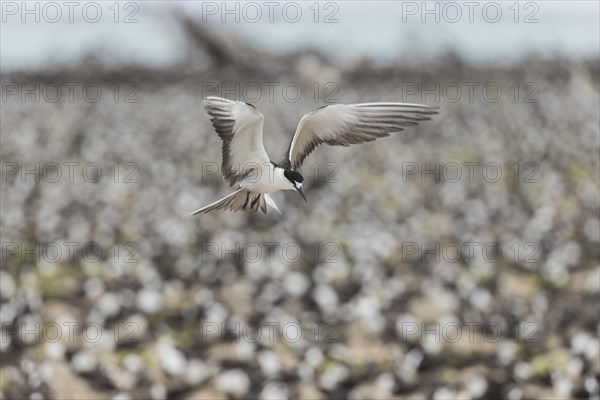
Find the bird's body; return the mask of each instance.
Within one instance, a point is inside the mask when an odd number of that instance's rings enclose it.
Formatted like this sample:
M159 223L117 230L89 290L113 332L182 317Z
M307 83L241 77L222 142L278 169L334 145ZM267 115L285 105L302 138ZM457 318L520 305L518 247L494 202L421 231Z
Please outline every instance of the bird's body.
M271 162L266 165L257 165L250 175L239 183L239 186L250 191L260 193L273 193L283 190L294 189L290 186L290 182L284 177L284 169Z
M264 148L262 138L264 117L251 104L214 97L208 97L205 101L207 110L215 129L223 141L222 152L222 174L231 186L237 184L239 189L222 199L188 214L194 215L220 209L234 211L246 211L255 212L259 209L266 213L267 205L280 212L270 194L283 190L295 190L306 200L302 187L304 179L298 170L306 157L320 144L344 146L372 141L429 119L428 115L437 113L434 107L418 104L396 103L366 103L349 105L339 104L322 107L307 114L301 119L284 158L278 162L271 161Z

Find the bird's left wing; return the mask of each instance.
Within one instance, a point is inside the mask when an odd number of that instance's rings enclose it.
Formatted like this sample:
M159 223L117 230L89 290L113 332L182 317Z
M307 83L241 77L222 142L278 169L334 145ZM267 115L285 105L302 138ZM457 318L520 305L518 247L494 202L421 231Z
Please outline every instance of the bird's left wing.
M223 142L222 149L222 174L231 186L248 176L258 166L268 165L270 160L264 148L262 136L264 116L253 106L247 103L210 96L205 99L205 108L210 116L212 124Z
M306 157L319 145L323 143L338 146L347 146L375 140L381 137L389 136L390 133L402 131L406 127L413 126L430 119L430 115L437 114L437 108L421 104L399 103L364 103L348 105L339 104L322 107L307 114L302 118L290 143L286 157L281 163L295 170L299 168Z

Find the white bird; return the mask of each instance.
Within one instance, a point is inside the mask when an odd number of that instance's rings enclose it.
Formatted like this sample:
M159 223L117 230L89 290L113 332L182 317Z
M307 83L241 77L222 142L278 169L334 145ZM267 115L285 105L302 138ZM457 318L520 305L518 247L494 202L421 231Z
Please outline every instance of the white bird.
M305 115L300 121L284 158L278 162L271 161L263 146L263 116L252 104L210 96L205 99L205 107L216 131L223 142L222 149L222 174L230 185L238 184L239 189L220 200L185 215L195 215L216 210L244 211L257 212L259 208L266 214L267 205L281 213L269 194L283 190L295 190L307 201L302 187L304 180L303 176L297 171L306 157L320 144L343 146L368 142L430 119L428 115L437 114L436 107L419 104L401 103L384 103L338 104L321 107Z

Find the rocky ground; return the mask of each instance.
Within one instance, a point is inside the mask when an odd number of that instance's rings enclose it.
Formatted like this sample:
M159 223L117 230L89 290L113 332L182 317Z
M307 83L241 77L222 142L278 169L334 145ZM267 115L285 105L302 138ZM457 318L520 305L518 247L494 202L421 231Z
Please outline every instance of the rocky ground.
M252 52L217 51L212 40L190 26L190 62L167 71L132 68L109 71L92 59L64 70L4 75L2 81L17 85L4 88L1 112L2 202L1 339L0 397L5 398L57 399L202 398L354 398L466 399L599 398L599 324L600 301L599 124L598 62L532 57L516 65L472 65L453 55L381 68L366 60L331 61L314 52L256 58ZM220 163L220 142L202 108L202 97L212 93L254 102L264 115L267 152L278 161L303 113L331 102L406 101L438 105L441 113L423 125L358 148L318 149L304 165L308 205L295 192L274 195L283 214L251 215L218 213L182 220L180 216L231 191L215 171ZM22 96L24 85L40 94ZM66 82L77 82L70 99ZM242 49L245 45L230 43L228 49ZM55 102L56 85L64 90Z

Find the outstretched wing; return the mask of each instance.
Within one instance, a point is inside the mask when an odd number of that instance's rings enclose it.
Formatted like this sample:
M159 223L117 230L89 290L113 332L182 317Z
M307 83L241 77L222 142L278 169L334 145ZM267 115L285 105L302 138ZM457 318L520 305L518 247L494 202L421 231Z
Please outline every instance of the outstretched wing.
M388 136L392 133L402 131L406 127L417 125L419 122L429 120L431 114L437 114L437 108L425 105L404 103L363 103L349 105L339 104L322 107L307 114L302 118L290 143L286 157L281 163L295 170L299 168L306 157L319 145L323 143L338 146L348 146L374 140L378 138Z
M231 186L248 176L258 165L268 164L270 160L264 148L262 136L264 116L253 106L247 103L210 96L205 99L205 108L210 116L212 124L223 142L222 149L222 174Z

